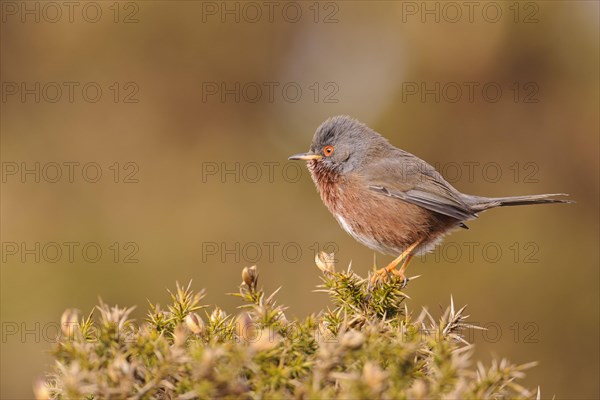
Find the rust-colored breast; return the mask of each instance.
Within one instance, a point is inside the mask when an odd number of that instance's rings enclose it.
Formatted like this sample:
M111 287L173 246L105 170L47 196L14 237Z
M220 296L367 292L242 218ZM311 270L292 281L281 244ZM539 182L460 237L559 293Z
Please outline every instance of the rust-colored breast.
M311 161L307 163L311 176L324 203L331 212L335 215L336 211L336 206L339 201L339 188L342 178L339 174L326 168L320 163L316 161Z
M353 174L339 175L325 168L317 162L309 162L309 170L323 202L339 223L342 228L357 240L370 248L383 253L396 255L418 240L423 238L423 243L418 250L422 251L429 248L444 233L455 226L459 222L451 218L376 192L370 189L359 175Z

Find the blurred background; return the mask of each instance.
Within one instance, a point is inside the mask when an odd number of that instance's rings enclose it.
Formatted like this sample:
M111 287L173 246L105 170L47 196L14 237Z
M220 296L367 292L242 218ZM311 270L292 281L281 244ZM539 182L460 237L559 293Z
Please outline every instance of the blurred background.
M449 237L439 249L412 262L408 275L423 275L407 289L414 312L425 306L437 317L453 297L457 305L468 304L472 321L489 329L471 334L478 359L488 362L496 355L518 363L539 360L523 384L541 388L543 398L599 398L599 162L599 6L592 1L514 2L270 2L177 2L2 2L1 49L2 264L1 269L1 398L31 398L33 382L48 371L60 316L67 307L89 312L100 298L109 304L136 305L135 318L143 321L148 299L164 304L176 281L207 289L206 303L235 313L239 301L225 294L236 290L243 266L258 264L263 285L269 292L281 286L279 301L289 307L288 316L301 318L329 305L326 295L312 292L320 280L314 261L315 250L335 251L339 269L351 262L357 273L366 274L373 266L373 252L345 234L322 204L303 164L286 161L289 155L307 150L316 127L329 116L346 113L368 124L395 144L436 166L462 192L491 196L566 192L578 203L492 210ZM378 255L380 267L392 258Z

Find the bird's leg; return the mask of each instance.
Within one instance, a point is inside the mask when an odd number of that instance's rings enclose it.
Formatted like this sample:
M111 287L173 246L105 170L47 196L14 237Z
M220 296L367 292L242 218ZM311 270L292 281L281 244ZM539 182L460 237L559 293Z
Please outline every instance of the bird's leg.
M384 268L382 268L376 271L371 279L372 284L377 282L377 281L385 279L391 274L395 275L406 281L406 277L404 275L409 263L414 256L410 253L422 242L422 238L414 243L401 253L400 255ZM403 261L402 265L400 270L396 270L397 265Z
M408 266L408 265L414 256L413 254L409 254L404 261L400 269L398 270L393 270L392 273L393 273L399 277L403 282L402 288L403 287L405 287L408 281L408 280L404 274Z
M405 250L395 259L387 266L378 271L386 273L393 273L393 272L397 266L401 261L405 260L402 266L400 271L405 271L408 263L412 257L411 252L420 244L422 240L418 240L418 241L414 243Z

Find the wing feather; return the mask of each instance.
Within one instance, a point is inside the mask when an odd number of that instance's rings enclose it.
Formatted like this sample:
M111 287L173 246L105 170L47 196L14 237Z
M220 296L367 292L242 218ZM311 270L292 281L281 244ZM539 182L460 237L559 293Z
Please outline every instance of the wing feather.
M395 198L456 219L460 221L472 219L478 216L463 200L460 193L449 184L433 167L409 153L401 151L396 155L399 157L390 158L386 157L384 161L377 164L370 164L368 169L369 173L364 176L370 189L387 196ZM407 168L406 165L418 166L418 168Z

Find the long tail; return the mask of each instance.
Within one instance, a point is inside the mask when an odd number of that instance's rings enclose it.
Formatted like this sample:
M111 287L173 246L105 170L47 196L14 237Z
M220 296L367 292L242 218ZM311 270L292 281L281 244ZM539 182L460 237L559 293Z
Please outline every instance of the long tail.
M474 212L483 211L492 208L504 206L511 206L535 204L562 203L573 203L575 201L553 198L559 196L568 196L568 194L560 193L558 194L546 194L521 196L503 197L492 198L468 195L465 199L467 203Z

